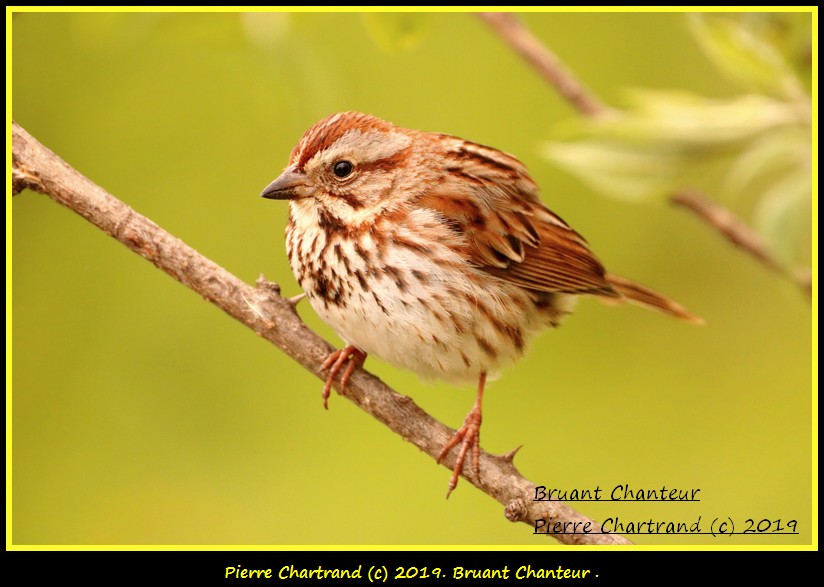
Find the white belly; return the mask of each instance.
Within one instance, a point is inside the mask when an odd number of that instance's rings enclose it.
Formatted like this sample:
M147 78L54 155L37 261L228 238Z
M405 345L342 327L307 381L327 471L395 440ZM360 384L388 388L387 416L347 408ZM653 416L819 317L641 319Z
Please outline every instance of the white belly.
M347 342L396 366L411 370L426 378L465 381L476 379L481 372L492 373L523 355L530 337L569 310L574 297L554 295L551 311L535 308L534 295L521 288L471 267L450 248L434 243L426 252L389 242L380 247L367 235L361 234L357 246L349 239L319 231L314 234L296 234L291 228L287 233L287 247L293 271L315 312Z

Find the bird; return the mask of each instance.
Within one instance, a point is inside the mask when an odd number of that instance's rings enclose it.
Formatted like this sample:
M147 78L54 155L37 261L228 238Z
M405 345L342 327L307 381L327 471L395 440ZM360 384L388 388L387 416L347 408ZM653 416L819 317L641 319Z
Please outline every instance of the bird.
M334 380L341 374L339 390L343 393L354 370L362 367L369 354L428 379L477 383L475 403L462 424L440 451L438 462L460 444L446 497L455 489L469 454L474 473L478 477L483 395L487 380L525 355L529 342L541 331L559 325L580 296L595 296L609 301L634 303L686 321L701 323L701 319L667 297L633 281L607 272L584 238L541 202L538 188L524 164L514 156L494 148L446 134L403 128L366 113L349 111L332 114L312 125L293 148L285 168L260 194L263 198L289 201L289 217L286 229L286 250L291 269L314 311L344 340L344 346L330 354L318 369L329 373L321 394L326 409Z

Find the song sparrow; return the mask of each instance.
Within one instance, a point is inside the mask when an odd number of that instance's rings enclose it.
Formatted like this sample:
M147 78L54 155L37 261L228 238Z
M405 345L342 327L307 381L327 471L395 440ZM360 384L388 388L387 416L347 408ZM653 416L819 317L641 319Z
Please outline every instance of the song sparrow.
M482 399L486 377L522 356L530 339L541 329L555 325L572 310L576 296L586 294L638 303L686 320L700 320L668 298L625 279L607 273L584 239L540 202L537 188L521 161L501 151L452 136L400 128L371 115L345 111L320 120L305 133L291 153L288 166L260 195L266 198L291 200L285 244L292 269L315 311L346 341L346 347L331 354L320 369L330 369L322 394L325 408L335 376L343 369L341 390L369 353L426 377L454 381L478 380L477 399L462 426L440 452L439 462L454 446L462 443L448 488L454 489L469 450L477 476Z

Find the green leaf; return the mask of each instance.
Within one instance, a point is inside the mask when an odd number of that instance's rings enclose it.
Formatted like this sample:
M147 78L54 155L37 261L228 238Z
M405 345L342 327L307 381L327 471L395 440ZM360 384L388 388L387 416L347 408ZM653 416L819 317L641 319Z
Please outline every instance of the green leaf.
M810 153L808 112L797 102L784 101L764 95L748 94L725 100L711 99L685 92L637 90L630 94L630 107L625 111L613 111L609 117L585 121L578 129L577 138L566 135L571 142L551 144L542 151L544 155L595 189L606 195L632 201L663 199L672 190L685 185L699 186L720 178L730 190L743 190L758 177L771 184L779 175L800 166L809 169ZM753 191L754 199L760 198L759 188Z
M575 143L546 143L542 150L542 154L596 190L606 195L634 202L638 202L662 198L673 187L682 163L679 156L661 152L654 153L641 149L633 149L619 143L597 140L592 140Z
M767 241L769 247L779 260L787 264L795 264L799 262L808 262L807 258L799 260L801 246L809 237L811 226L811 175L809 170L799 168L794 172L783 176L764 192L755 213L755 227Z
M749 143L730 165L725 180L723 191L735 195L741 194L750 188L759 189L758 180L774 178L779 175L790 173L797 169L803 169L805 173L810 173L810 132L808 128L796 127L779 128Z
M746 140L774 128L799 122L802 116L791 104L762 95L748 94L725 100L711 99L685 92L668 91L635 90L629 92L630 108L624 115L602 120L594 121L592 128L606 136L634 141L654 141L668 148L680 150L694 150L698 148L711 148Z
M431 15L426 13L364 13L363 19L368 32L375 43L386 52L395 53L408 50L419 44L424 37L429 28Z
M801 85L791 69L780 53L765 37L757 34L754 27L747 26L747 20L724 15L691 14L688 21L690 30L706 54L721 71L731 79L740 82L747 88L756 89L776 95L794 98L804 93Z

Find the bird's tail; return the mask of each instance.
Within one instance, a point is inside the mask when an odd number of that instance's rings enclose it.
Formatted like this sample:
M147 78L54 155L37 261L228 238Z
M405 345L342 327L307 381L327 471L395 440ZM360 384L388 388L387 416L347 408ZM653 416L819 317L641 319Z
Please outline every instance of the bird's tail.
M642 306L653 309L677 318L700 324L705 323L702 318L688 311L684 307L670 299L646 287L619 276L608 274L606 278L616 292L620 294L621 298L604 298L607 302L624 300Z

